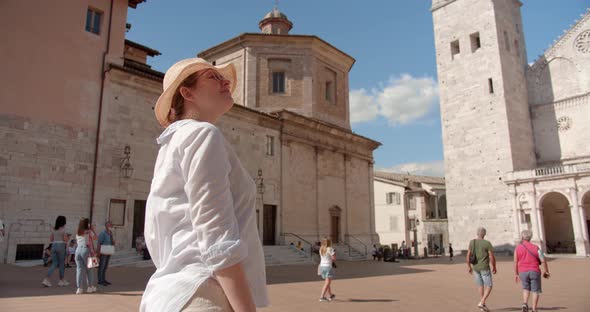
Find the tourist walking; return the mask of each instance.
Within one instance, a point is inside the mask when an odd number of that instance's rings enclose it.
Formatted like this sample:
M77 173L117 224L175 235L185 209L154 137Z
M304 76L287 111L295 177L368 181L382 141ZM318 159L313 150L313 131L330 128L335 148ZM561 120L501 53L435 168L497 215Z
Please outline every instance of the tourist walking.
M322 302L330 301L335 298L335 294L332 291L331 286L332 280L334 277L334 262L336 259L335 251L332 247L331 240L328 238L321 239L320 256L321 259L318 268L318 273L325 281L321 294L319 301Z
M106 280L106 273L111 256L114 252L115 241L113 237L112 229L113 227L112 222L106 220L105 225L105 230L100 233L98 237L98 245L97 250L100 257L99 261L98 278L98 284L103 286L107 286L112 284Z
M154 110L158 121L165 130L156 141L160 146L146 209L145 242L157 270L147 283L140 307L141 312L154 311L160 312L173 311L253 311L268 304L264 256L256 222L256 186L249 172L242 165L236 154L219 129L214 125L222 115L229 111L233 104L232 93L237 84L235 68L231 63L217 67L200 58L190 58L176 63L166 72L163 82L163 92L156 104Z
M529 306L528 304L531 291L532 293L532 312L538 311L538 303L542 290L541 283L542 277L549 278L550 276L548 265L543 252L539 247L531 243L532 233L529 229L521 232L521 242L515 250L514 257L515 279L516 283L521 282L523 291L522 294L523 299L522 312L529 312ZM538 267L542 265L542 270Z
M93 284L94 267L98 264L96 260L96 254L94 248L94 241L96 238L93 230L92 229L88 218L82 218L79 223L78 229L76 234L77 246L75 254L76 266L77 266L76 273L76 279L77 289L76 294L83 294L83 282L86 281L87 287L87 293L91 293L96 292L96 288Z
M69 283L64 279L65 273L66 248L67 236L65 231L66 219L63 215L57 217L49 239L51 243L51 265L47 272L46 277L42 281L42 285L46 287L51 287L52 285L50 279L55 269L59 267L59 275L60 279L57 285L61 287L69 285Z
M467 258L468 272L473 275L477 286L480 297L480 300L477 306L481 311L489 311L486 302L492 291L493 283L492 274L497 274L496 265L496 260L494 256L492 243L484 239L486 235L486 229L482 227L477 229L477 238L470 241L466 259Z

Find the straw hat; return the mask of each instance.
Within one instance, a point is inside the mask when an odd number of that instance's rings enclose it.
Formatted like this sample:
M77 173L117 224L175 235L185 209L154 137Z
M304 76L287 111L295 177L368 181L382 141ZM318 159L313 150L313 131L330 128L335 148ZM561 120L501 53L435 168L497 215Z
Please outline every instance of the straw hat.
M154 109L157 120L163 127L167 127L169 123L167 119L171 106L172 99L176 91L182 82L190 75L204 69L214 69L230 82L230 93L233 93L236 86L237 80L236 71L232 63L221 66L214 66L204 59L198 58L188 58L180 61L171 66L165 74L163 82L163 92L157 101Z

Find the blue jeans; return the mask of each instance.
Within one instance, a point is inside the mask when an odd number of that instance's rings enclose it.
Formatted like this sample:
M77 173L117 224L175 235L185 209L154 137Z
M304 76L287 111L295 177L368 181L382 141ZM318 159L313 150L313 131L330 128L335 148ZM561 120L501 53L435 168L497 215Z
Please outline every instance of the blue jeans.
M106 271L108 267L108 264L110 260L111 255L101 255L100 258L98 274L98 284L102 284L106 282Z
M49 279L59 264L59 272L60 280L64 280L65 268L66 247L65 243L57 242L52 244L51 252L52 262L50 268L48 269L47 276Z
M87 287L93 286L93 269L88 269L87 266L88 257L90 252L86 246L79 246L76 248L75 259L77 267L76 274L76 278L77 288L83 288L83 281L86 274L87 280Z
M474 270L473 273L474 279L477 285L479 286L483 286L491 288L493 286L493 282L492 275L490 270L485 270L479 271L479 272Z

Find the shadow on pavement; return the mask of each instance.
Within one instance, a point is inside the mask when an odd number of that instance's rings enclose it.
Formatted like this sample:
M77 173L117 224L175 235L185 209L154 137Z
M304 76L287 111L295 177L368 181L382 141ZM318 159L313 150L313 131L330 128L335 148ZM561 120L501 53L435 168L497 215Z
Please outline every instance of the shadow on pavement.
M536 310L541 311L552 311L563 310L567 310L567 307L540 307ZM493 309L496 311L522 311L522 308L518 307L520 308L511 308ZM530 311L530 308L529 309Z
M335 280L398 275L430 272L430 270L405 267L408 265L413 265L415 261L404 261L399 263L368 261L357 261L353 262L337 261L337 268L335 274ZM313 282L322 281L321 277L317 275L317 264L307 264L303 265L294 265L274 266L266 267L268 285L277 284L305 282Z

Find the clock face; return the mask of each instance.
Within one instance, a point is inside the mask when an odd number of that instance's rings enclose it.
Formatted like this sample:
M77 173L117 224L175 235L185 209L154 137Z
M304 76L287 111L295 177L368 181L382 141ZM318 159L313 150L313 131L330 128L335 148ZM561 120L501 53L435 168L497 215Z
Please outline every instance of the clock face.
M579 51L583 53L590 53L590 30L585 30L575 39L574 44L575 48Z
M570 129L572 125L572 121L570 117L568 116L563 116L557 119L557 127L558 131L566 131Z

